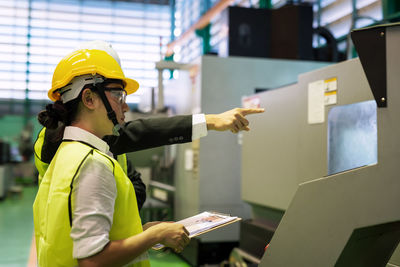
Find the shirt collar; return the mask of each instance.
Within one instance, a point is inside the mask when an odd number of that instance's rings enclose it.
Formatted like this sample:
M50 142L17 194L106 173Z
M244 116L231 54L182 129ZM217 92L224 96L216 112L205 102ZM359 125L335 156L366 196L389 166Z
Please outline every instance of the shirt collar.
M109 152L109 147L107 143L98 137L91 133L78 127L72 126L67 126L64 131L64 133L63 140L67 140L82 141L94 147L104 153L108 154Z

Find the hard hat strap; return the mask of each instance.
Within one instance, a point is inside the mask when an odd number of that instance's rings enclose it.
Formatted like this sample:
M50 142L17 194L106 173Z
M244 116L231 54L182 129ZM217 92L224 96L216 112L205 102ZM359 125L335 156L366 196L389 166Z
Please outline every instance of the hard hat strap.
M113 130L113 135L120 136L119 131L121 128L121 127L117 120L115 111L112 108L105 94L104 84L102 83L97 83L93 85L97 88L97 91L102 100L107 112L107 117L113 122L114 126L112 132Z

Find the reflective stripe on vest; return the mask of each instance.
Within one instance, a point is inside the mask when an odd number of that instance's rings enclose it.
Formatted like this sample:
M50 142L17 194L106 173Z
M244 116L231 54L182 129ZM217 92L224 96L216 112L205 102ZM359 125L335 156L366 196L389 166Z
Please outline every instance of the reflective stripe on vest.
M132 184L116 160L101 152L85 144L74 141L69 142L63 141L49 166L42 180L33 206L35 233L38 261L39 267L56 266L78 266L77 260L72 258L73 242L70 237L69 198L74 177L78 177L80 173L80 169L87 158L91 157L95 160L101 162L111 170L114 174L117 190L117 195L114 208L113 223L109 235L110 241L124 239L142 232L142 226L138 211L135 193ZM126 266L144 267L150 266L146 253L133 261L134 263Z

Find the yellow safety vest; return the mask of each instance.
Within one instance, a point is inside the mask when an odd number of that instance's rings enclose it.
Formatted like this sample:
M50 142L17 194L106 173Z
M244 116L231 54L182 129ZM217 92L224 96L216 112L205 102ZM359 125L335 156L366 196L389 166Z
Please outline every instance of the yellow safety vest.
M44 141L46 128L42 128L42 130L40 131L36 141L34 145L34 155L35 165L38 171L39 175L38 179L38 183L40 184L45 172L46 172L47 169L49 164L42 161L42 149Z
M127 169L127 159L126 154L120 154L122 155L117 155L117 160L123 170L125 174L128 174Z
M38 266L42 267L53 266L78 266L77 260L72 257L73 246L73 242L70 236L72 218L70 202L71 192L71 187L75 178L80 175L80 169L86 159L90 157L97 161L103 162L114 174L117 190L117 195L114 208L113 223L109 235L110 241L124 239L142 232L142 227L137 205L135 193L132 184L116 160L101 152L83 143L75 141L63 141L46 171L39 188L33 207L35 233L38 262ZM127 266L143 267L150 266L146 253Z
M49 165L49 164L42 161L42 150L45 137L45 133L46 129L45 126L39 133L34 145L34 153L35 165L37 169L39 174L38 180L39 186L40 184L42 179ZM117 156L117 160L120 165L125 173L125 174L129 173L127 171L127 159L126 154L122 154Z

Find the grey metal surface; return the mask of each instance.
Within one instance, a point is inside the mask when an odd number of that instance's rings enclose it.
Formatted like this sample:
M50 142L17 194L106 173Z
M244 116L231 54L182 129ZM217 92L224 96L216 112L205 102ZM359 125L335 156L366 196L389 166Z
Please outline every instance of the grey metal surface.
M316 80L337 77L338 81L338 105L344 105L373 99L360 65L357 59L345 62L300 76L298 85L293 89L299 93L294 96L287 91L286 98L297 107L288 115L284 114L283 119L295 117L287 122L298 123L294 126L288 126L283 122L277 126L271 123L278 120L268 113L262 118L254 117L253 124L260 128L245 136L243 143L243 198L248 201L269 207L287 209L285 214L259 266L334 266L354 229L368 226L400 221L400 210L397 205L400 201L400 181L397 173L400 160L400 124L398 118L400 111L400 92L397 88L400 81L399 69L400 55L397 48L400 41L400 27L387 28L387 86L388 106L377 110L378 140L378 164L363 167L328 176L327 143L327 116L330 106L326 106L325 123L311 125L307 124L307 84ZM273 106L273 102L285 98L277 91L285 92L284 88L273 92L262 94L262 103L266 103L266 108L271 107L270 112L280 116L285 111L284 107ZM398 251L389 263L398 266ZM283 195L280 199L276 199L270 195ZM281 169L270 176L274 168ZM275 165L270 162L277 157L281 159L273 161ZM266 148L274 153L266 153ZM297 191L293 188L300 184Z
M184 160L185 150L193 148L193 144L180 145L178 149L178 157L176 173L176 219L184 218L205 210L215 210L239 216L245 219L250 217L250 208L241 200L241 148L238 142L237 136L228 132L209 132L207 137L200 139L198 159L194 166L198 166L197 171L188 171L184 169ZM223 58L211 56L203 56L200 63L199 80L199 86L194 93L195 103L199 103L198 110L205 114L219 113L235 107L241 106L241 96L254 94L255 88L273 88L297 82L298 74L322 67L328 63L285 60L259 59L239 57ZM230 226L199 237L205 242L224 241L237 241L239 237L239 224L233 224Z
M328 138L327 142L328 148L328 175L330 175L355 168L377 163L377 125L376 118L377 106L375 100L371 100L347 105L335 106L329 111L328 118Z

